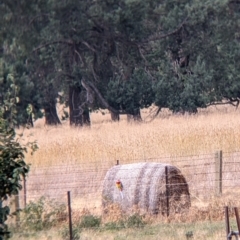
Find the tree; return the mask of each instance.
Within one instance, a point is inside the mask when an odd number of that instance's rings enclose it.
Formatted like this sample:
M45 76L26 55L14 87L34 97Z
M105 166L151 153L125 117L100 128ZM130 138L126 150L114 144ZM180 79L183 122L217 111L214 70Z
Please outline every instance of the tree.
M128 80L129 81L114 80L110 81L108 86L107 93L107 100L111 106L112 106L120 112L126 113L132 115L135 120L141 120L140 109L147 108L153 103L154 99L154 92L152 86L152 82L148 75L141 69L136 69Z
M75 126L90 125L90 112L102 108L109 109L114 119L118 120L120 114L128 114L133 115L135 119L140 119L140 109L154 103L160 108L165 107L175 112L185 112L196 113L198 108L203 108L226 100L230 103L237 105L239 101L239 71L237 66L239 57L239 2L228 0L215 0L211 1L189 0L178 1L174 0L149 0L145 1L137 0L130 0L79 1L75 0L63 1L23 0L16 5L7 0L0 7L1 14L0 22L4 27L0 29L0 41L5 62L16 71L15 82L19 89L20 98L18 114L24 120L28 116L22 113L30 103L36 116L44 109L47 124L59 124L56 108L57 101L60 92L65 104L70 108L70 124Z
M168 37L158 41L159 45L154 46L157 53L161 54L161 59L157 73L156 92L156 103L160 108L166 107L176 112L188 112L193 113L197 112L197 108L203 108L213 104L222 104L223 99L228 99L228 102L237 100L237 94L239 87L238 81L239 71L237 65L239 57L239 46L238 35L239 23L236 18L239 18L239 4L235 1L218 1L204 2L196 0L192 1L168 1L159 5L160 10L163 14L161 26L168 32L173 26L180 25L179 29Z
M146 16L151 16L151 12L152 4L144 3L141 1L80 1L71 0L67 2L61 1L54 2L53 6L54 10L54 21L51 21L52 27L48 28L54 30L54 34L48 33L54 37L52 39L46 38L37 49L46 48L53 45L56 46L56 50L59 54L55 62L58 64L59 74L61 78L70 89L64 93L69 93L68 104L70 107L70 124L81 125L89 122L89 108L95 109L102 108L106 108L111 112L115 114L115 118L119 119L118 114L131 114L136 115L136 119L140 119L140 108L144 107L143 101L134 100L134 95L127 92L127 88L122 92L129 103L131 95L132 105L138 101L134 108L116 109L112 105L119 105L114 103L114 98L111 99L111 103L107 101L108 95L109 83L118 80L123 86L131 85L134 71L139 68L145 69L145 60L142 51L141 41L145 40L148 36L152 34L149 30L149 25L146 20ZM88 100L89 93L88 88L95 94L94 103L90 103ZM86 85L81 84L83 79ZM156 0L152 5L156 5ZM138 84L142 83L141 79ZM115 88L117 94L117 89Z
M2 47L1 56L1 60L13 70L15 78L15 84L18 89L18 96L20 100L17 104L17 113L18 111L17 125L23 125L30 120L32 120L32 115L30 118L26 110L30 104L35 118L36 119L42 116L42 108L45 112L46 124L60 124L56 109L57 93L59 89L57 84L53 87L53 73L55 70L52 58L52 51L50 55L51 48L46 51L38 52L34 52L35 47L39 45L46 32L46 28L49 24L51 13L49 7L49 3L40 0L34 1L25 0L13 5L10 1L5 1L0 7L1 15L0 20L1 26L5 26L0 30L0 42ZM5 89L9 87L11 83L5 80ZM32 121L29 122L33 125Z
M17 195L22 188L21 181L26 176L29 171L29 165L25 163L24 158L24 154L27 150L27 147L20 144L16 138L16 134L14 129L12 123L8 121L3 118L4 108L5 107L1 107L0 112L0 184L1 188L0 189L0 239L8 239L10 235L7 225L4 223L7 219L7 217L10 213L10 209L8 206L2 207L2 202L13 195ZM33 150L36 149L36 144L31 145Z
M27 150L19 144L15 139L15 133L13 128L9 127L8 123L3 118L2 114L0 114L0 187L1 185L0 194L0 239L6 239L1 237L10 235L9 234L7 227L4 223L7 219L7 215L11 212L8 206L2 207L2 202L12 195L17 195L19 191L22 187L21 182L21 177L25 177L29 170L29 166L24 162L24 152Z

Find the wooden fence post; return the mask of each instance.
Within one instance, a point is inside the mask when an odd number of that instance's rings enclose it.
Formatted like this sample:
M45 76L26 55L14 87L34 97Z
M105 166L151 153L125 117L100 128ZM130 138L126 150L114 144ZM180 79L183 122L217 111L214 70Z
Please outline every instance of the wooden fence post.
M24 198L24 208L26 208L27 202L27 196L26 183L26 179L24 175L23 180L23 184L24 196L23 200Z
M222 151L219 151L215 153L215 194L218 196L222 194Z
M19 213L20 207L19 199L19 195L17 195L19 194L15 195L15 199L14 200L15 204L16 218L16 226L18 227L20 223L20 217Z

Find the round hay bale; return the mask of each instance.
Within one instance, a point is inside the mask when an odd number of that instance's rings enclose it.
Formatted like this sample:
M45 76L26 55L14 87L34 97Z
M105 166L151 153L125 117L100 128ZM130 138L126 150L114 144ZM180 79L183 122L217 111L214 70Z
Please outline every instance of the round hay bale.
M178 168L168 164L150 162L152 163L138 163L121 165L117 165L108 170L104 179L103 185L102 198L103 209L107 209L107 206L116 203L120 205L123 211L128 211L136 207L140 210L148 213L165 215L167 212L166 178L165 169L166 166L168 170L168 188L169 210L170 214L182 212L190 207L190 197L188 185L184 177Z

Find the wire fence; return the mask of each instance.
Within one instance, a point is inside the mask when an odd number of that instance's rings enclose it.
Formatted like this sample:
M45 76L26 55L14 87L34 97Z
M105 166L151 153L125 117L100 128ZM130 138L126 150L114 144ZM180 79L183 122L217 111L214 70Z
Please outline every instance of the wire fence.
M144 165L139 165L139 168L129 169L128 165L129 161L120 159L114 162L87 162L83 164L67 165L62 164L52 167L36 168L32 168L27 179L23 183L23 189L15 199L11 199L7 204L11 204L17 209L25 209L25 214L29 211L27 217L21 217L21 214L16 217L13 224L18 225L24 224L27 226L34 222L40 224L70 223L67 233L73 236L72 227L69 227L79 222L82 216L95 216L95 225L89 225L93 228L99 228L98 220L105 224L108 222L116 222L123 217L127 221L125 215L130 216L135 213L141 213L141 198L143 198L149 208L156 194L156 187L161 194L157 196L158 201L167 206L163 212L152 217L152 216L145 214L144 217L156 222L177 221L184 222L201 220L214 220L224 222L224 206L240 207L238 199L240 195L239 187L240 185L240 152L228 153L220 151L210 154L176 157L142 159L136 159L133 163L147 163ZM150 181L156 182L159 181L159 173L155 173L159 165L155 165L154 171L146 166L151 166L151 163L163 163L169 166L175 166L180 172L185 179L188 187L191 204L191 208L186 209L192 213L179 214L176 208L167 207L174 194L165 189L169 186L179 189L185 183L177 181L168 183L165 170L162 173L162 182L152 188ZM131 186L128 192L118 193L115 184L115 177L111 179L113 187L111 191L116 192L113 196L112 201L107 210L103 204L104 200L103 192L104 186L104 180L109 170L115 166L121 166L122 171L128 171L124 178L125 185ZM130 198L125 202L132 205L126 211L122 211L121 206L121 202L123 198ZM225 236L224 227L217 235L221 237ZM179 176L179 172L171 172L171 178ZM138 196L131 199L134 194ZM174 201L183 201L178 199ZM140 168L145 165L144 169ZM155 192L151 195L151 191Z

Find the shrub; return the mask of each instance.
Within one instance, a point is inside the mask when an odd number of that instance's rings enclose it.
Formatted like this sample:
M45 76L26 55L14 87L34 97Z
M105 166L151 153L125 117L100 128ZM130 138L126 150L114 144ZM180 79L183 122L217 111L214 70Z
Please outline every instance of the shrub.
M73 226L72 231L72 240L78 240L80 239L80 235L81 229L77 226ZM64 227L62 231L61 232L61 236L63 240L68 240L70 237L69 231L69 227Z
M104 225L103 230L118 230L124 228L125 228L124 222L121 220L122 221L114 222L109 222Z
M133 215L128 217L126 221L126 224L125 224L127 228L140 228L144 227L145 223L146 224L143 220L143 216L140 215L136 213L136 214Z
M91 215L86 215L82 217L79 225L80 228L90 228L99 227L101 223L101 219L102 218Z
M128 217L124 220L123 219L116 222L109 222L104 225L103 229L106 230L117 230L123 228L142 228L147 223L143 221L143 216L138 214L139 213L136 213Z
M41 197L37 202L32 202L32 201L23 209L22 214L22 219L21 224L23 228L31 230L38 231L45 229L48 229L54 226L61 220L59 216L63 216L66 215L65 210L66 212L66 208L64 204L56 202L57 201L46 199L45 197Z

